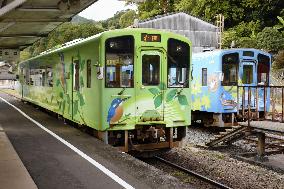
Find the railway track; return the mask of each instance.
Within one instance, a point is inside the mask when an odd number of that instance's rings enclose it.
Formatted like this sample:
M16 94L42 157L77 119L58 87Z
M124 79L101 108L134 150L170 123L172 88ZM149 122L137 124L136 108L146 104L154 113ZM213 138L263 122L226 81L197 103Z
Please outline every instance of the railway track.
M188 169L174 163L160 157L156 156L154 158L159 161L172 167L174 167L174 168L184 172L185 173L195 177L200 180L218 188L225 189L231 189L231 188L219 182L213 180L205 176Z

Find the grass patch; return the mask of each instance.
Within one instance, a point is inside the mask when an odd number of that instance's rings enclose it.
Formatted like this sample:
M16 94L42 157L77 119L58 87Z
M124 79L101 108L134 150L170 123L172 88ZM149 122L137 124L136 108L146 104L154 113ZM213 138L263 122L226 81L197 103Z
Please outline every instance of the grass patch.
M186 174L184 172L180 171L176 171L172 173L173 176L178 177L185 176Z

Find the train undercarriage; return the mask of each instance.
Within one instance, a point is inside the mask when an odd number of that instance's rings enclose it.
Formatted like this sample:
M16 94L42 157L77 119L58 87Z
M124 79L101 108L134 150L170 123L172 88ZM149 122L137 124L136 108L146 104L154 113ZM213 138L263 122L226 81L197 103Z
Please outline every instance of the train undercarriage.
M183 140L186 135L186 127L166 127L163 125L137 125L135 129L133 130L106 131L104 132L96 131L96 137L113 146L124 152L136 153L150 152L170 149L174 147L179 147L183 145Z
M239 113L235 112L236 113L214 113L210 112L194 111L192 114L192 122L194 123L198 123L202 124L207 127L213 126L220 127L230 127L238 125L238 122L245 121L247 120L248 116L248 110L243 111L245 112L239 111ZM251 120L264 119L264 111L259 111L257 112L253 110L251 110L250 115Z

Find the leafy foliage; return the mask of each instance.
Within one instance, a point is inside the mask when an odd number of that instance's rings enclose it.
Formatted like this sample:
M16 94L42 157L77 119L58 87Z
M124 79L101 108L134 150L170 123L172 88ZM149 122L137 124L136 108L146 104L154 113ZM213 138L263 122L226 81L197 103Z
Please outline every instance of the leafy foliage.
M284 48L284 38L283 34L278 31L277 29L270 27L266 27L263 31L257 34L257 47L261 49L263 49L269 52L274 51L278 51Z
M188 98L184 95L178 95L178 100L181 105L189 105L187 99Z
M135 18L137 18L137 15L135 11L133 10L129 10L126 12L120 17L119 22L120 28L125 28L133 24Z
M158 95L160 93L159 89L155 88L150 88L149 91L154 95Z
M174 10L174 5L176 1L177 0L161 0L153 1L151 0L147 0L143 3L139 3L138 7L139 17L141 19L145 19L158 15L167 13L175 11Z
M24 60L37 55L44 51L58 46L69 41L80 38L85 38L103 31L104 30L101 26L91 23L64 23L52 32L49 34L47 38L43 38L36 42L31 46L27 48L23 51L21 53L21 60Z
M216 0L190 0L192 1L184 0L175 0L175 11L182 11L194 16L200 17L207 21L214 22L216 14L223 14L225 17L225 28L231 28L237 25L243 21L247 23L248 22L253 21L255 22L260 21L261 27L263 28L266 26L272 26L276 24L277 20L270 18L275 18L283 13L284 2L281 0L268 1L262 0L222 0L224 1Z
M277 55L276 54L275 59L273 63L273 68L276 69L280 69L284 68L284 50L280 50L282 51L279 51Z
M229 29L223 33L223 39L222 44L223 48L230 48L233 41L235 42L235 45L233 47L253 48L257 47L256 46L256 34L260 31L260 26L259 22L254 22L252 21L247 23L243 22L234 27Z
M133 24L135 18L137 18L137 15L135 11L133 10L128 10L130 9L126 10L125 10L117 12L113 17L101 22L103 28L106 30L118 29L127 27Z
M155 108L159 108L157 107L161 106L163 100L163 96L161 92L159 95L158 95L154 98L154 102Z
M176 90L178 89L174 89L170 91L169 91L166 98L166 102L168 102L172 101L175 97L178 91Z

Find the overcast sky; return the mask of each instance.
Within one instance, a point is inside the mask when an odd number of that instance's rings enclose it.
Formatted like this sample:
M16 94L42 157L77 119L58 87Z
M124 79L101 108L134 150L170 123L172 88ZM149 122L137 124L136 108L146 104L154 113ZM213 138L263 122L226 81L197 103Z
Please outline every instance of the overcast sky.
M135 5L129 6L131 5L125 6L125 1L113 0L100 0L95 3L80 13L78 15L86 18L91 19L98 21L107 19L111 17L118 11L124 10L127 9L137 9Z

